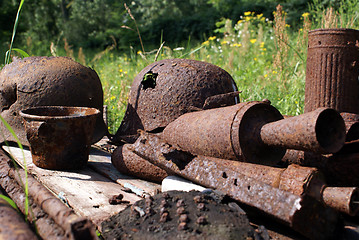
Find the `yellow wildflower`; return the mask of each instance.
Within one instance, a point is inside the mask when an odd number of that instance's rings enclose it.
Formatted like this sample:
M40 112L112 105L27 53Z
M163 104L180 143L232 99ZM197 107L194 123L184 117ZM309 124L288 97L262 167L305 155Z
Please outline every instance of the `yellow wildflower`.
M268 74L266 74L265 73L264 78L267 78L268 76Z
M257 17L257 19L261 19L263 15L264 14L259 14L255 17Z
M250 20L251 22L252 17L248 16L250 17L246 16L244 20L245 21L249 22Z
M221 45L229 44L228 43L228 41L223 40L222 42L221 40Z
M143 52L139 50L138 52L137 50L137 54L141 54Z
M308 17L310 14L307 12L306 12L302 14L302 17Z
M253 44L258 40L256 39L250 39L250 42Z
M115 96L111 96L110 100L114 100L116 97Z
M208 40L204 42L203 41L202 45L209 45L209 41Z
M257 61L257 58L255 57L252 59L255 61Z
M121 73L124 71L121 69L118 71Z
M291 26L288 24L286 24L285 27L289 28Z
M264 48L264 42L261 42L260 44L260 48Z
M207 39L210 41L212 41L216 39L216 36L212 36Z
M233 47L241 47L243 45L240 43L235 43L230 45Z
M278 74L276 73L278 72L273 70L272 73L274 74Z
M250 11L248 11L243 13L245 14L243 15L248 16L252 14L252 12Z

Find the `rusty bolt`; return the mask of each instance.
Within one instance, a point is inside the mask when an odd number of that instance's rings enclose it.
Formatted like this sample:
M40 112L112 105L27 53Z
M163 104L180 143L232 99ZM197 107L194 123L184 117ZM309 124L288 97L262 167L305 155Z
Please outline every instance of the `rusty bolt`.
M169 217L169 213L167 212L165 212L162 214L161 215L159 222L163 223L168 221L170 218Z
M200 203L197 205L197 209L200 211L204 211L206 208L204 203Z
M178 215L184 214L186 211L184 207L179 207L176 212L177 212Z
M186 230L188 227L186 222L181 222L180 224L179 222L178 229L179 230Z
M177 207L180 207L185 205L184 202L184 200L183 199L179 199L176 204Z
M207 220L208 219L204 216L199 216L197 219L196 223L202 225L204 225L208 223Z
M188 220L188 215L186 214L181 214L179 218L179 222L188 222L189 218Z

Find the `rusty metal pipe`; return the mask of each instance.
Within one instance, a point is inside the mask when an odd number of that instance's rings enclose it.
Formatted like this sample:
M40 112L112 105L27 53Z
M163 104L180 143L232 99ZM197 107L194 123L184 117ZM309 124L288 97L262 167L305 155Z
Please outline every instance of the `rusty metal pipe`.
M162 169L152 164L146 160L129 150L129 144L125 144L125 145L117 147L111 156L111 161L115 168L122 173L127 175L134 176L150 181L156 182L160 182L169 175Z
M283 117L275 107L263 102L245 102L232 106L184 114L170 124L163 130L163 137L165 141L172 145L178 146L182 150L190 152L197 155L202 155L226 159L237 160L268 165L272 165L278 162L284 156L286 148L302 149L317 152L334 152L339 150L344 143L345 133L345 127L344 122L339 113L332 109L323 108L307 114L285 119Z
M359 197L359 191L357 187L326 187L323 191L322 196L323 202L327 205L341 212L344 212L352 216L355 216L359 211L359 203L358 205Z
M338 226L338 217L335 211L325 207L313 198L306 196L298 196L274 187L217 164L215 158L205 157L196 157L187 153L175 149L166 144L156 136L142 132L141 136L131 147L132 151L156 165L164 169L168 172L174 173L204 186L217 189L225 193L231 197L243 203L253 207L269 215L311 239L326 239L334 234Z
M326 205L343 213L353 216L359 211L359 205L354 203L354 201L358 201L358 188L354 187L349 188L345 187L327 187L324 176L317 168L300 166L296 164L292 164L285 168L280 168L261 165L221 159L222 160L216 160L216 164L221 165L234 171L238 172L272 186L292 193L299 196L305 194L307 194L322 202Z
M260 133L261 139L264 143L270 146L275 146L284 147L288 149L292 149L303 150L320 153L333 153L339 151L345 143L345 124L341 116L336 110L327 108L319 108L314 111L297 116L266 124L262 128Z

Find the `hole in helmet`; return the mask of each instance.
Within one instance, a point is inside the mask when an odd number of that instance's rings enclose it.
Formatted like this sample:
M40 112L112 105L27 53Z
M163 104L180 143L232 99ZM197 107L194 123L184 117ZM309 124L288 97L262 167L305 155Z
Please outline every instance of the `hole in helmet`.
M155 88L156 84L156 79L158 75L158 73L153 73L151 70L147 72L144 76L141 82L143 89L146 90L148 88L153 88L151 89Z

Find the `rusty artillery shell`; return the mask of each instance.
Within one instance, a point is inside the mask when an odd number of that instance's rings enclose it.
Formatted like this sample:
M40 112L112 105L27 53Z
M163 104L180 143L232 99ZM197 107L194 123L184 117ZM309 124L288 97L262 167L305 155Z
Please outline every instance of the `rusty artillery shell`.
M359 192L357 187L340 187L342 188L334 187L327 187L325 188L324 188L322 196L325 203L335 209L339 211L347 213L350 215L354 216L358 213L359 209L359 203L358 205L359 197Z
M251 177L257 180L272 186L292 193L299 196L305 194L306 194L322 202L327 206L352 216L358 213L359 205L353 203L358 200L358 189L355 187L327 187L324 178L324 176L317 168L300 166L296 164L292 164L285 168L279 168L235 161L215 159L217 165L221 165L226 168L239 172L246 176Z
M139 177L139 178L155 182L160 182L169 175L166 172L160 168L152 164L146 160L129 150L129 144L125 144L125 145L117 147L113 153L111 157L112 164L114 165L116 169L122 173L127 175Z
M237 159L250 162L260 162L266 164L272 164L278 162L278 158L282 157L285 151L283 148L270 148L260 143L259 134L260 127L266 123L282 119L282 116L277 109L270 105L262 102L245 102L231 106L189 113L182 115L166 127L163 132L163 137L166 142L179 147L183 150L188 151L194 154L203 155L233 160Z
M215 157L219 158L271 165L276 163L283 157L286 148L290 148L307 150L315 152L336 152L343 146L345 137L345 127L343 119L338 112L332 109L322 108L307 114L285 119L283 117L276 108L263 102L245 102L232 106L184 114L166 127L163 133L163 138L167 142L193 154Z
M196 183L200 184L207 187L218 189L229 196L266 214L289 226L296 231L311 239L327 239L333 236L338 226L338 217L335 211L322 205L321 203L306 195L298 196L286 191L281 190L264 183L218 164L221 160L215 158L198 156L194 156L182 151L177 150L165 143L156 136L142 132L140 138L130 147L134 152L156 165L164 169L168 172L173 172Z
M358 80L359 70L359 31L352 29L316 29L308 33L308 44L305 95L305 112L309 112L314 110L319 107L328 107L333 108L341 112L359 113L359 84Z
M262 141L267 145L284 147L290 149L305 150L320 153L333 153L339 151L345 143L345 124L341 116L336 110L328 108L319 108L314 111L293 117L286 118L282 120L266 124L262 128L260 133Z

